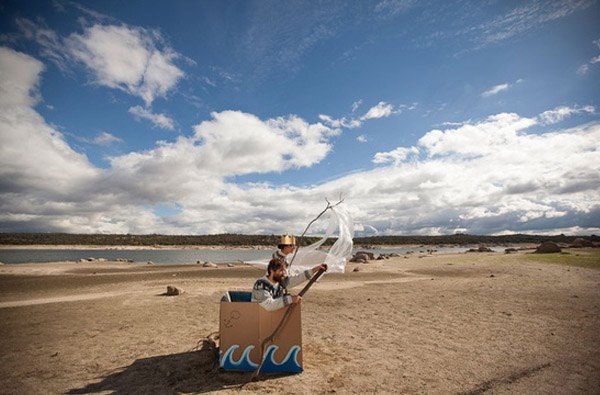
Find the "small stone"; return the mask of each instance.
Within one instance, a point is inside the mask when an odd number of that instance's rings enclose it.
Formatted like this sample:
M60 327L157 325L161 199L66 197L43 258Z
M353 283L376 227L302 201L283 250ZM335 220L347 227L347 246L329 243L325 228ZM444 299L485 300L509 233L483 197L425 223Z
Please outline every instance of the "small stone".
M231 268L235 267L235 265L231 263L227 263L227 265L225 265L229 268Z
M496 276L493 274L492 274L488 277L493 278Z
M360 268L359 267L355 267L353 270L353 272L359 272L360 270Z
M168 296L175 296L180 295L185 292L184 291L174 286L167 286L167 291L165 295Z
M204 263L203 266L204 267L216 268L219 267L215 264L211 262L208 262L208 261Z
M147 265L153 265L155 264L151 261L149 261L148 260Z

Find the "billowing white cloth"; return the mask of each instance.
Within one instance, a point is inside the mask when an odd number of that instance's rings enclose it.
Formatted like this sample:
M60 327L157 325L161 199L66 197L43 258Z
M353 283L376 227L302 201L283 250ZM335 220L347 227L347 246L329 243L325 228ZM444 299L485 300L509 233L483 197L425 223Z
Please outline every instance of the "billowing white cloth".
M352 254L354 229L352 219L345 205L342 203L327 210L324 216L329 215L329 223L325 235L317 242L308 246L299 248L297 253L288 272L292 275L313 267L322 263L328 264L328 273L343 273L345 269L347 258ZM320 248L328 238L335 236L337 232L338 238L331 248L327 251ZM266 267L268 265L268 261L250 261L245 263Z

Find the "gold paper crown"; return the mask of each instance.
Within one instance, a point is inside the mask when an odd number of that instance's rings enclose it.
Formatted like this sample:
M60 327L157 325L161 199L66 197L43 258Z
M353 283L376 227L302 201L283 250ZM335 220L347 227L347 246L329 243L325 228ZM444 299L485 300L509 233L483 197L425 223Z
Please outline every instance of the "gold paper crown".
M281 235L279 244L284 245L296 245L296 240L294 236L286 235Z

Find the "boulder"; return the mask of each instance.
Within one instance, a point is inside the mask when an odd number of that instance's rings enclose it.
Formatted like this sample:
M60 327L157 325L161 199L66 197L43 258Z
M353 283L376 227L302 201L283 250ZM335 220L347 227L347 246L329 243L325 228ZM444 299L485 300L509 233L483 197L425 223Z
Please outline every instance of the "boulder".
M536 248L535 253L554 253L561 252L561 249L556 243L547 241L542 243Z
M354 256L355 258L360 259L374 260L375 258L375 257L374 253L365 251L358 251Z
M203 267L215 268L219 267L217 265L211 262L208 261L203 264Z
M180 295L184 293L184 291L174 286L167 286L167 292L164 294L167 296L175 296Z
M568 246L571 248L581 248L592 247L594 246L592 242L589 240L581 238L577 238Z

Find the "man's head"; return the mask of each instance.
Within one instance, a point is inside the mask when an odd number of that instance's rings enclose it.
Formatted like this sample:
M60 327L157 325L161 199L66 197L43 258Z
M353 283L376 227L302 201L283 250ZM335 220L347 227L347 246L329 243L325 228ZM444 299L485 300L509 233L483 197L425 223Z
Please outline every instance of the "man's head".
M285 277L285 265L283 260L274 258L269 262L267 270L268 276L270 279L276 282L282 282Z
M278 245L278 250L279 248L282 252L282 253L286 255L294 251L295 245L296 245L296 241L294 236L290 236L286 234L280 237L280 241Z

